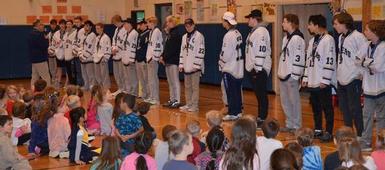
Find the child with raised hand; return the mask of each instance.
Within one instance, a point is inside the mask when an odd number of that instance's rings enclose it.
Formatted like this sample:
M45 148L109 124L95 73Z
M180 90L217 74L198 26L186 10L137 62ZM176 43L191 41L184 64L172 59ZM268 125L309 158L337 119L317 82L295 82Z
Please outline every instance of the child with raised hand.
M194 165L187 161L187 156L193 153L193 146L192 139L191 135L189 133L178 130L177 130L170 132L169 140L168 140L170 152L174 155L175 155L175 158L166 162L164 166L163 165L163 170L196 170L196 168Z
M19 101L16 101L13 106L12 117L13 127L11 135L12 144L15 145L22 145L31 139L31 121L29 118L25 118L25 114L26 108L25 104Z
M135 96L129 95L124 95L120 104L121 110L125 112L124 113L119 115L119 116L115 121L116 133L119 137L121 139L122 157L123 158L129 154L134 151L134 144L135 140L134 140L136 136L143 132L143 127L141 122L139 118L133 110L135 106Z
M68 140L71 133L71 127L69 121L64 115L68 110L68 109L64 104L60 105L61 98L58 93L59 92L54 92L54 93L50 95L49 100L51 101L52 107L52 112L55 114L49 119L48 120L48 126L47 130L48 134L48 139L49 147L50 151L49 156L55 158L59 156L61 158L68 158L69 156L68 147L67 149L68 144Z
M102 140L102 146L101 153L99 157L93 164L90 169L91 170L102 170L106 169L111 170L119 170L122 161L121 158L121 152L120 147L119 140L117 137L107 136Z
M301 128L297 130L296 134L297 142L302 146L304 150L303 159L303 169L322 169L323 167L320 148L321 147L313 145L314 133L314 131L309 128Z
M219 127L213 127L208 133L206 139L207 148L206 151L198 155L195 159L196 165L198 169L199 170L212 170L219 169L219 163L222 158L223 154L222 150L222 146L224 142L225 138L225 136L221 128Z
M75 163L81 165L88 163L93 160L93 156L97 156L97 152L91 151L89 143L89 138L87 130L86 131L84 120L85 122L84 114L85 116L85 109L81 107L79 107L70 111L72 126L70 138L68 146L70 163Z
M268 118L263 122L262 127L263 135L265 136L258 136L257 139L257 147L258 155L260 156L260 160L261 170L269 170L270 166L270 157L273 152L277 149L279 149L283 147L282 142L276 139L275 139L279 132L280 126L277 120Z
M97 116L99 120L100 124L100 134L103 135L110 136L112 132L112 121L113 107L111 103L110 104L109 99L111 95L107 89L102 88L96 95L97 111Z
M3 169L28 170L32 169L27 160L20 155L19 155L17 150L14 146L13 148L10 138L8 136L11 134L12 130L12 119L10 116L6 115L0 115L0 156L1 154L0 161L0 167Z
M137 114L139 117L141 121L145 132L149 132L153 135L153 139L157 138L156 137L156 134L153 127L151 125L148 120L145 116L148 112L150 108L151 104L146 102L141 102L137 104Z
M127 156L124 160L122 164L121 170L158 170L157 165L155 159L149 155L148 156L148 152L151 147L153 142L152 134L153 133L144 131L144 133L142 133L138 136L136 137L135 142L135 151Z
M98 85L96 85L92 87L91 92L91 97L87 107L87 113L86 120L87 130L88 130L90 134L99 134L100 132L100 123L97 117L97 104L96 100L98 92L99 93L101 93L102 88Z
M377 168L377 169L381 170L385 169L385 160L384 162L385 154L385 129L383 129L383 130L379 132L377 139L376 146L377 144L377 150L371 153L371 156L374 160L376 164Z
M198 139L199 136L201 132L201 129L199 121L195 120L191 120L193 121L189 121L186 126L186 131L192 136L193 146L193 153L187 157L187 160L191 163L195 165L195 158L201 153L205 151L205 144Z
M165 125L162 129L162 136L163 140L160 140L156 139L154 143L155 149L155 159L157 163L159 169L163 169L164 164L168 161L174 158L170 151L168 141L170 135L170 133L178 129L175 126L171 125Z

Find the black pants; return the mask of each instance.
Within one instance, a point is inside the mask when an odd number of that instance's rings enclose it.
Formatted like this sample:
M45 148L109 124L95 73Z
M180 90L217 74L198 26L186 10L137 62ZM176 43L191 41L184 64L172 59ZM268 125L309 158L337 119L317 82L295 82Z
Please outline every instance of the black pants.
M333 133L334 119L334 112L332 104L332 90L331 86L327 86L326 88L320 89L311 89L310 92L310 100L313 112L313 116L315 125L315 130L322 130L322 112L324 112L324 114L326 121L326 131L331 134Z
M77 83L77 75L75 65L75 61L73 58L72 60L66 61L65 62L66 73L67 73L69 83L73 85L76 85Z
M357 137L362 135L363 127L363 115L361 105L361 99L360 101L361 93L362 81L358 80L355 80L350 83L344 86L339 84L337 92L339 101L339 107L343 114L344 124L346 126L352 127L353 129L353 122L357 133Z
M264 120L267 118L268 114L268 100L267 85L267 81L268 77L267 76L267 72L264 70L258 72L258 73L253 70L251 72L247 72L250 74L252 86L258 102L258 118L256 119Z

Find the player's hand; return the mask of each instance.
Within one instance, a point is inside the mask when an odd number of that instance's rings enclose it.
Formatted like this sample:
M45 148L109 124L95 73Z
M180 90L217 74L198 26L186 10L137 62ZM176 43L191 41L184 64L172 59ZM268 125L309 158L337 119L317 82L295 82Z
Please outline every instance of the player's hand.
M302 82L301 86L303 87L307 87L308 83L306 82Z

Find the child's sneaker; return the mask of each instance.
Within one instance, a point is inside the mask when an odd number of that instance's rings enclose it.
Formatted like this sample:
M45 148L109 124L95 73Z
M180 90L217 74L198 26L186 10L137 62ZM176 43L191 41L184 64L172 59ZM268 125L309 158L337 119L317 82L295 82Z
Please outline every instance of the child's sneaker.
M66 152L61 152L60 151L59 156L61 159L65 158L69 158L69 151L64 151Z
M225 121L234 121L238 119L239 119L239 117L234 115L227 115L222 118L224 122Z

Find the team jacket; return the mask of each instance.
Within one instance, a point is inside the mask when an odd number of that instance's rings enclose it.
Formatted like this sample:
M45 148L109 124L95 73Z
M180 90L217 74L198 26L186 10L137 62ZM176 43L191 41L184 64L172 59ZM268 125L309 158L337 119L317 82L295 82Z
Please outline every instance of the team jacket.
M140 33L138 37L138 41L136 53L136 60L137 62L141 62L146 61L146 55L148 44L149 38L149 34L150 30L146 29L145 31L141 32Z
M113 60L118 61L120 61L122 59L124 47L124 43L125 37L127 33L127 31L123 28L123 24L121 27L117 27L115 30L114 35L112 41L112 49L116 49L118 51L115 56L114 54L113 56Z
M107 62L109 59L111 55L111 41L108 35L104 33L101 35L96 36L95 45L93 59L94 63Z
M335 42L332 36L328 34L324 34L322 35L318 35L310 40L307 52L307 57L305 71L303 79L303 82L307 82L309 88L318 88L321 83L328 85L336 85L335 70L336 65L336 61Z
M157 27L150 31L149 40L146 56L147 62L149 62L152 60L159 61L160 57L163 52L163 40L162 33L159 28L158 29Z
M65 34L64 35L65 39L64 48L64 59L67 61L72 60L75 56L73 52L74 45L73 45L75 41L76 33L77 33L76 29L72 29L72 30L68 32L67 30Z
M365 51L360 49L366 46L367 41L363 34L355 30L349 32L345 35L341 34L339 38L337 62L337 77L338 83L342 85L346 85L350 83L355 79L359 79L362 73L362 69L360 61L360 56L365 56Z
M136 51L138 39L138 32L134 29L133 29L129 32L127 32L125 37L124 44L122 52L123 53L122 60L123 64L126 66L128 66L130 64L135 63Z
M64 58L64 54L65 38L67 38L63 35L65 35L65 31L63 31L63 32L59 30L54 33L52 43L54 51L55 54L58 60L63 60Z
M179 68L183 68L184 72L188 74L189 73L193 73L198 71L202 71L203 74L204 72L204 66L205 44L204 37L199 31L195 30L191 33L187 33L183 35L182 40L181 47L179 64Z
M368 43L364 46L365 56L363 59L363 61L362 65L365 69L363 73L363 89L365 96L370 97L379 97L385 95L385 42L381 41L378 45L374 45L370 43Z
M239 31L235 29L230 29L225 35L223 39L223 41L222 50L220 54L218 63L219 65L219 69L221 72L225 72L230 74L236 78L238 79L243 78L244 70L244 61L242 57L241 47L242 41L242 37Z
M89 63L93 62L93 54L95 46L96 37L95 33L93 33L92 31L88 33L85 33L81 36L83 37L81 42L80 43L78 55L82 63Z
M282 45L282 49L279 61L278 72L278 78L284 81L291 77L296 80L299 80L302 76L304 71L306 58L305 57L305 42L303 36L303 35L298 29L291 34L286 35L283 39Z
M265 27L261 26L257 26L259 27L253 29L249 34L246 41L246 47L245 51L246 57L245 67L248 72L252 71L253 69L257 72L262 70L263 68L268 74L270 73L272 61L271 57L270 36L268 31Z
M79 57L79 51L81 50L82 46L82 42L84 41L85 37L85 32L84 28L76 28L76 32L75 39L73 45L74 46L73 49L73 53L75 57Z

